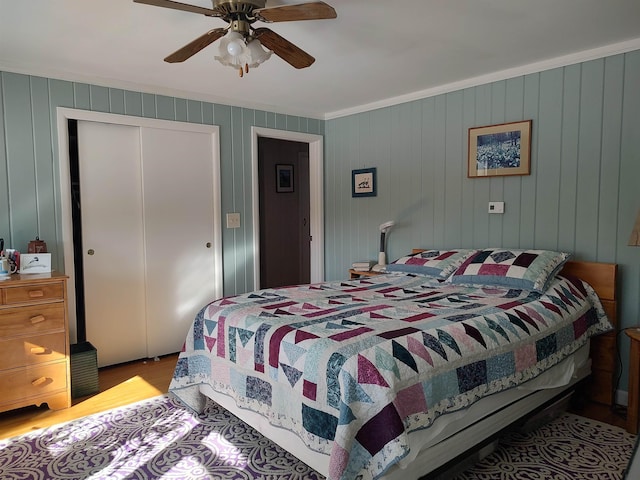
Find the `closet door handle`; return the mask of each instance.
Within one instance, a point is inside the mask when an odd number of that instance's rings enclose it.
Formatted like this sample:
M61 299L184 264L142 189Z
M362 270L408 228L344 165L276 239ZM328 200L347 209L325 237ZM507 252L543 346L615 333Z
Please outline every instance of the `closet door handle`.
M206 244L206 248L211 248L212 245L211 242L207 242Z
M95 252L94 249L89 249L87 252L87 254L91 256L94 255Z

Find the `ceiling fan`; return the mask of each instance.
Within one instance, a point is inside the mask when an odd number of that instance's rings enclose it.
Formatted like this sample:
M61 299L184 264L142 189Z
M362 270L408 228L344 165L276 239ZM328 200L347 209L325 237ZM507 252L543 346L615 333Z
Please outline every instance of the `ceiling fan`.
M321 1L265 8L266 0L212 0L213 5L211 9L169 0L132 0L138 3L190 12L212 17L219 17L230 24L225 28L216 28L202 35L163 59L169 63L183 62L222 37L219 54L215 58L225 65L231 66L239 70L240 76L259 65L269 58L272 52L297 69L306 68L314 63L315 58L273 31L266 27L253 28L252 24L259 20L266 23L304 20L333 19L337 17L334 8ZM262 46L270 50L265 52Z

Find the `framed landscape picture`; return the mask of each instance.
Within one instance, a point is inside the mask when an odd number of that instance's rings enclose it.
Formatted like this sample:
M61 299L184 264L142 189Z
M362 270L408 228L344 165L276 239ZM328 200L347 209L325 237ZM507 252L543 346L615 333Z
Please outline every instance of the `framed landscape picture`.
M489 126L469 128L468 141L468 178L482 177L517 175L530 175L531 136L532 120L526 121L514 122Z
M361 197L376 196L376 168L368 168L362 169L352 170L352 197Z

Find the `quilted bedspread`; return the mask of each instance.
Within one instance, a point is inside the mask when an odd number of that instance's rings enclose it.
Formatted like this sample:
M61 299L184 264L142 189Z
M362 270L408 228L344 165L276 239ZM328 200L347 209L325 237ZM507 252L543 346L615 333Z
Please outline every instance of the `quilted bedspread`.
M169 390L193 409L202 410L205 401L198 389L204 383L233 397L238 405L260 413L272 423L294 431L310 448L329 454L329 479L375 478L409 453L408 432L427 427L439 416L468 406L484 396L513 387L535 377L584 345L590 336L611 329L594 290L577 279L557 277L545 294L502 288L479 288L441 283L429 277L395 274L348 281L263 290L218 300L203 308L191 326Z

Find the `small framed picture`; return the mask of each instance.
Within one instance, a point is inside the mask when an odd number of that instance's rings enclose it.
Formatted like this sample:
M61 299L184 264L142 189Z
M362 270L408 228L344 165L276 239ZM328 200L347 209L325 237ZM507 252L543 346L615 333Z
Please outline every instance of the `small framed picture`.
M276 193L283 193L294 192L294 178L293 165L278 164L276 167Z
M40 253L36 254L21 254L20 259L20 274L43 273L51 272L51 253Z
M468 178L484 177L516 175L530 175L531 132L532 120L522 121L482 127L470 128L468 140L469 155L468 160Z
M352 170L352 197L367 197L376 196L376 168L368 168L362 169Z

